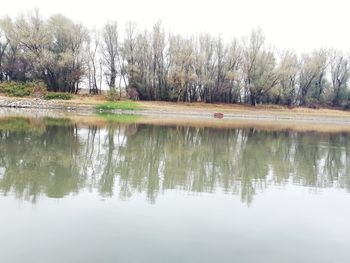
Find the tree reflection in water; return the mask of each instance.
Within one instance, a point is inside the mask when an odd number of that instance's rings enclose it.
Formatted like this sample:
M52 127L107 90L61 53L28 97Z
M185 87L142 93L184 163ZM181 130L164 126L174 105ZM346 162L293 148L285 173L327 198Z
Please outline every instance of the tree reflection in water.
M350 133L331 134L307 132L301 133L290 131L277 132L252 129L223 129L184 127L168 127L132 124L120 124L116 123L103 127L92 125L80 127L64 119L45 119L41 121L18 118L2 120L0 126L0 191L5 195L14 193L17 198L36 202L40 195L57 198L86 189L97 189L102 196L110 196L119 194L120 198L128 199L136 192L145 193L149 202L155 202L159 194L170 189L199 193L221 191L241 196L241 201L250 205L257 191L262 191L272 185L295 184L316 189L323 188L336 188L350 190Z

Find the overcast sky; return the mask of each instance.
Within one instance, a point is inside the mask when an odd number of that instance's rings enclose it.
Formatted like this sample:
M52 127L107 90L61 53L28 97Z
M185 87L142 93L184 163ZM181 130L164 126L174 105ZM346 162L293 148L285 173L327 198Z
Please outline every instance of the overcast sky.
M321 47L334 47L345 50L350 51L350 0L218 0L105 0L91 1L61 0L57 1L43 0L4 0L0 5L0 16L9 15L14 17L21 13L38 8L43 16L47 17L55 13L61 13L76 21L82 21L87 27L100 26L108 20L117 20L121 26L127 21L136 22L140 28L150 28L155 21L162 20L166 29L174 33L188 34L206 32L216 35L220 34L226 39L248 35L252 28L260 26L267 37L268 42L281 49L292 49L298 52L304 52Z

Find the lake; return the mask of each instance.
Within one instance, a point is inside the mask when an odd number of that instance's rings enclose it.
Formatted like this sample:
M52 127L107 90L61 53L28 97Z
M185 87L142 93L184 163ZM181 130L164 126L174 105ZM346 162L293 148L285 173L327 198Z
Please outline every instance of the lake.
M58 262L190 262L269 262L350 262L350 132L327 132L279 130L250 127L217 127L139 123L132 117L106 118L102 121L77 122L68 118L36 117L1 117L0 125L0 262L11 263L28 262L39 263Z

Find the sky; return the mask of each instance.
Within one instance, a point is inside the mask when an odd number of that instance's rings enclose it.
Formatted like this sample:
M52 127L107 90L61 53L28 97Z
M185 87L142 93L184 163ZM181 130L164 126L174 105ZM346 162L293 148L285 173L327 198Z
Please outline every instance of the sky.
M167 31L187 35L201 33L209 33L215 36L221 36L228 41L234 37L240 38L249 34L253 28L261 27L269 44L280 49L291 49L298 53L309 52L318 48L332 47L346 51L350 51L350 0L344 0L215 0L104 0L92 1L62 0L58 1L40 0L11 0L0 3L0 16L8 15L14 17L22 13L38 8L42 16L47 17L56 13L60 13L89 27L101 27L107 20L117 20L121 29L127 21L137 22L139 29L151 29L154 22L161 20Z

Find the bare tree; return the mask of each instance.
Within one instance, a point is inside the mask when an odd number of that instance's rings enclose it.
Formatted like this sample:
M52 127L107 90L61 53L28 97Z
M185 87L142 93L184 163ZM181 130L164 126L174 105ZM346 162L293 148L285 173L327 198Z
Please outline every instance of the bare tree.
M229 103L233 103L241 101L241 85L242 87L240 67L242 62L242 49L240 45L236 39L235 39L228 45L226 53L224 57L224 61L222 77L222 83L223 91L221 95L220 101Z
M244 55L243 70L245 77L245 91L246 95L249 94L250 98L250 103L254 106L261 101L262 96L264 95L277 85L279 78L278 72L276 72L275 67L276 64L275 59L273 52L269 51L264 48L265 37L262 32L260 28L252 31L248 43L245 44Z
M278 73L280 78L276 91L276 97L275 104L285 104L289 106L295 103L296 99L297 91L297 78L299 70L299 63L297 55L293 52L289 51L284 51L281 55L279 64L277 68Z
M333 51L331 59L331 68L332 90L332 106L342 106L343 102L347 100L348 84L350 76L350 66L349 57L341 52L337 51Z
M153 83L155 94L155 99L158 100L166 99L168 96L166 89L166 79L164 75L164 64L165 40L165 36L164 31L162 27L161 22L157 22L153 27L152 42L153 59L152 63L152 67Z
M140 88L139 84L137 80L138 76L138 68L136 62L136 53L137 37L136 24L129 21L126 25L125 34L125 38L121 48L123 64L125 60L125 70L121 73L127 76L128 83L126 84L128 85L127 89L128 93L137 94L134 96L139 97L140 93Z
M99 85L98 76L99 72L98 68L99 64L98 51L100 44L100 35L98 31L94 30L94 32L92 33L87 45L88 63L88 71L89 93L92 94L98 94L99 90Z
M105 24L103 28L102 35L102 52L103 62L105 69L104 74L106 78L106 81L110 89L115 89L116 85L116 81L118 72L118 64L120 69L122 64L121 59L119 52L119 48L118 29L117 22L110 22Z
M3 65L4 65L5 52L6 52L8 46L8 42L6 38L4 36L2 32L0 30L0 82L4 80L5 77Z
M299 98L300 104L304 106L311 102L314 100L320 101L321 97L325 89L326 83L326 72L328 64L328 50L317 50L319 51L314 51L311 55L307 54L303 54L299 76Z
M178 101L190 101L194 100L193 94L191 94L196 92L192 89L191 85L196 77L193 67L194 59L194 52L192 43L192 39L185 39L178 35L176 36L171 36L169 42L170 55L172 59L172 63L169 70L168 81L172 88L173 96Z

